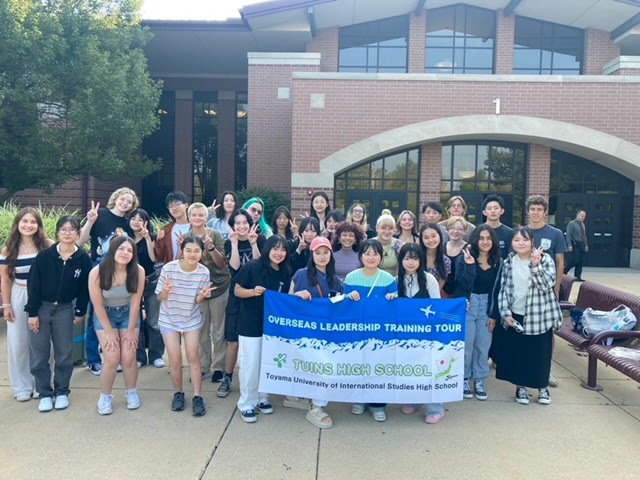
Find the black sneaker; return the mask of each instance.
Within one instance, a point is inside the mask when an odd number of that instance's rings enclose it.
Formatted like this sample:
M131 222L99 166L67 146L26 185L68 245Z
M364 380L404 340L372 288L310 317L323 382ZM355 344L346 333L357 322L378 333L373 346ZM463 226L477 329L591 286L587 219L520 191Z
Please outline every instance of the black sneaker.
M246 423L255 423L257 420L256 412L252 409L249 410L241 412L241 416L242 420Z
M263 402L257 405L256 408L260 414L269 414L273 413L273 406L267 401L268 402Z
M473 393L471 392L470 387L469 380L465 378L463 386L463 398L469 399L473 398Z
M524 387L517 387L516 392L515 398L517 403L527 405L529 404L529 395L527 389Z
M228 396L231 390L231 378L227 375L225 375L217 391L217 396L221 398L224 398Z
M183 411L185 408L185 396L184 392L175 392L173 398L171 405L171 410L174 411Z
M214 383L221 383L224 377L224 372L220 371L214 371L211 378L211 382Z
M204 401L202 397L200 396L194 396L192 402L192 415L197 417L206 415L206 410Z

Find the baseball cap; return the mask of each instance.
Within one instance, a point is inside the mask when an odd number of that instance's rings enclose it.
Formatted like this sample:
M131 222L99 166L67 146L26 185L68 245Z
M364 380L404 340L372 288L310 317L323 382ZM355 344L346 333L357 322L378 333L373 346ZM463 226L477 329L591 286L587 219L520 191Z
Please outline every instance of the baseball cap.
M333 250L330 242L326 237L322 236L317 236L319 237L314 238L311 243L310 246L310 250L313 251L322 246L329 248L329 250Z

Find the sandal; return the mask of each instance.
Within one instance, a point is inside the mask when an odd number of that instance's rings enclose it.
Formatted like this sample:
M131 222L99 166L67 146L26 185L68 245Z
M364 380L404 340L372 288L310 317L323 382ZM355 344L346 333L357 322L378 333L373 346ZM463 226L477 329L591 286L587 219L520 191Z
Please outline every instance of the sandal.
M417 407L416 407L412 405L404 405L401 410L403 414L407 415L411 415L415 413L417 411Z
M329 414L328 414L320 407L312 407L306 414L305 418L313 425L318 428L323 429L333 428L333 421Z

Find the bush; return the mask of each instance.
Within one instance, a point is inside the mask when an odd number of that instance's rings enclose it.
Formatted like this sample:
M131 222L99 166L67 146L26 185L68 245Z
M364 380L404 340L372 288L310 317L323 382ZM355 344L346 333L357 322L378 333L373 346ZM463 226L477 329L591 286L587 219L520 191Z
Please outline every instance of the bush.
M280 192L266 187L254 187L250 188L246 188L236 193L238 197L241 205L252 197L259 197L264 201L265 205L264 217L268 224L271 222L271 218L276 208L280 206L285 206L290 209L290 200Z
M44 207L40 205L35 208L42 217L45 231L48 237L56 241L56 224L60 217L67 215L77 214L77 211L70 211L64 207ZM12 226L14 219L22 207L10 202L0 206L0 246L4 247Z

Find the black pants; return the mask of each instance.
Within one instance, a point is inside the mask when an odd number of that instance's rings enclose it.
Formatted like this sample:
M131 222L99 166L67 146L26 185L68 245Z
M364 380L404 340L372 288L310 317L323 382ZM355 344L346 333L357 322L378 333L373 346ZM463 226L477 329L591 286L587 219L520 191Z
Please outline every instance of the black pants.
M565 274L567 274L571 268L575 268L575 277L582 279L582 268L585 262L586 254L584 246L582 242L574 242L573 248L573 252L567 253L567 262L564 271Z

